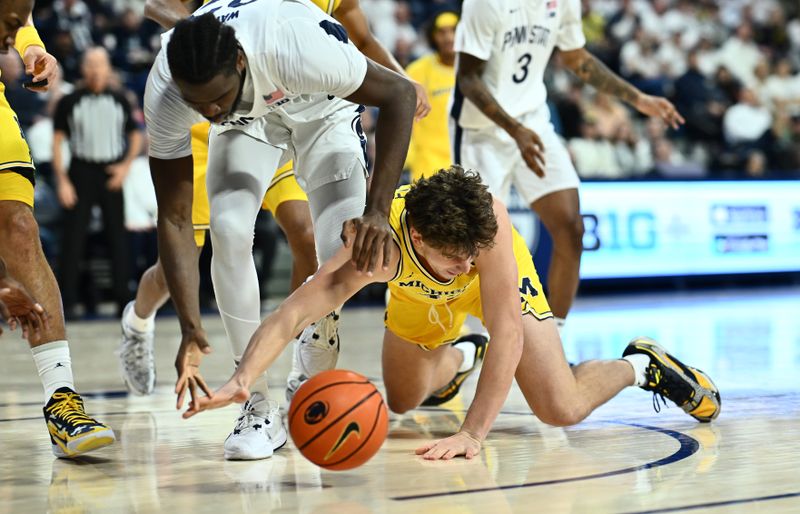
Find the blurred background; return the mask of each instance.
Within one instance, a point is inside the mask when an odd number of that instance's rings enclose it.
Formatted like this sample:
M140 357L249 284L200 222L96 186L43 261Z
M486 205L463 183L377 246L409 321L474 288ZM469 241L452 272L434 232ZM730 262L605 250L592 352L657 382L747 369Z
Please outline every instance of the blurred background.
M562 66L556 52L546 75L552 120L569 149L584 184L580 194L586 229L581 292L783 283L800 283L800 21L800 2L771 0L583 0L583 20L588 49L645 92L669 97L687 121L679 131L669 129L657 120L647 120L614 99L583 86ZM147 74L160 45L160 26L143 18L143 0L37 0L33 19L48 49L61 62L61 80L44 95L22 89L25 78L17 53L0 56L0 65L8 99L18 115L37 165L36 208L44 250L54 269L60 269L63 199L53 175L53 118L60 99L83 81L81 63L84 52L95 45L107 48L113 70L111 83L128 97L137 123L142 126L141 102ZM445 9L459 10L459 1L359 0L375 35L405 67L431 51L425 28L431 17ZM156 204L149 174L145 144L141 155L131 167L124 184L125 224L130 252L128 279L131 298L141 273L156 260ZM80 265L78 307L67 315L72 319L114 314L110 254L98 208L89 226L90 235ZM257 223L255 252L265 302L273 304L287 292L291 258L280 231L266 212ZM541 277L546 275L549 239L524 204L515 199L511 201L514 221L533 249ZM207 272L210 247L202 259L204 308L213 308L213 294ZM374 112L368 110L362 120L374 153ZM381 287L365 290L355 301L380 301L383 297Z

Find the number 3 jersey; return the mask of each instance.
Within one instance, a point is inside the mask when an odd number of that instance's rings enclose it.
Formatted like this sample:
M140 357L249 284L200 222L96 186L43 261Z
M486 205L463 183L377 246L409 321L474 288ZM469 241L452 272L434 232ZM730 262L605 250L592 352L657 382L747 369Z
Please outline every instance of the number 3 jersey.
M214 131L239 130L275 146L285 147L285 141L270 136L269 125L274 124L290 130L294 122L301 123L325 118L342 109L356 109L356 105L341 99L350 95L360 87L366 75L367 60L350 41L344 28L309 0L210 0L195 12L193 16L211 13L224 23L235 29L236 37L246 58L246 77L238 110L214 127ZM150 156L162 159L177 159L191 154L190 126L205 120L184 102L172 79L166 56L166 49L173 30L162 35L162 47L151 70L145 93L144 108L150 142Z
M526 113L536 111L545 104L547 95L543 79L545 69L555 46L566 51L581 48L586 44L582 29L580 0L464 0L461 19L456 30L455 51L471 55L487 62L481 78L500 105L510 116L517 118ZM461 128L478 129L493 125L492 121L460 93L457 82L452 98L451 115Z

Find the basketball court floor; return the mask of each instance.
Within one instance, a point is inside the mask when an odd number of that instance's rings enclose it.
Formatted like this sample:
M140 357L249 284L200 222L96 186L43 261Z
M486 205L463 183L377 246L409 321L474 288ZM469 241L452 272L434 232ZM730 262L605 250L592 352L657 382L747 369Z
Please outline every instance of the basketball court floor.
M119 329L115 322L74 323L69 329L75 375L90 412L113 426L120 440L115 445L71 462L53 458L41 413L42 393L26 343L7 333L0 342L5 353L0 368L0 513L46 512L125 513L175 512L432 513L586 512L597 513L682 512L800 512L800 289L767 290L591 298L578 300L565 335L565 348L571 361L618 356L632 335L654 336L679 358L708 372L721 389L722 415L712 424L699 424L672 405L655 413L650 394L631 387L576 427L561 429L542 425L529 411L520 393L514 388L478 459L428 463L412 455L415 447L428 440L457 431L477 379L471 376L462 395L443 408L427 408L391 418L389 436L381 451L367 465L345 472L320 471L288 444L267 461L225 462L221 447L236 418L238 406L205 413L185 422L175 410L173 360L179 337L175 318L160 318L157 324L157 363L160 382L155 395L146 398L127 396L118 376L116 355ZM341 367L360 371L380 384L381 309L346 309L343 316ZM232 359L218 318L205 319L215 351L204 363L204 376L218 387L232 371ZM283 382L292 358L287 351L271 374L273 396L283 398Z

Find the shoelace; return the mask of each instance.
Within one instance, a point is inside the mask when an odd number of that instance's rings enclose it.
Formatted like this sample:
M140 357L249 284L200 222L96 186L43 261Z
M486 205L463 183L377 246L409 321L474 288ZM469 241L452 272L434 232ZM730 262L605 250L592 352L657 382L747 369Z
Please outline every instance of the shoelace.
M83 401L76 393L57 393L52 396L57 402L46 409L51 415L63 418L69 423L74 425L87 424L96 424L95 420L91 418L84 412Z
M248 400L243 409L243 414L238 419L235 429L237 430L241 430L245 428L251 428L260 421L263 421L265 428L271 423L269 413L263 416L256 413L254 408Z
M691 399L692 389L684 383L676 380L669 374L662 374L658 368L648 367L647 372L648 382L655 384L652 386L653 394L653 407L656 412L660 412L661 408L659 402L667 407L666 399L670 400L680 407Z

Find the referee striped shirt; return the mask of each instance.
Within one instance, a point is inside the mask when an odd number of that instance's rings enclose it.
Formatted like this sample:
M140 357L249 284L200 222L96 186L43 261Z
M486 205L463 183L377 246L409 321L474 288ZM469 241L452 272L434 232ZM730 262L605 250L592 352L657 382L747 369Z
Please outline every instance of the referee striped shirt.
M137 129L136 124L132 118L131 106L126 97L120 92L109 90L99 93L94 93L86 89L79 89L59 100L54 119L54 129L64 131L68 137L70 150L74 158L97 164L107 164L119 161L124 157L128 143L127 134Z

